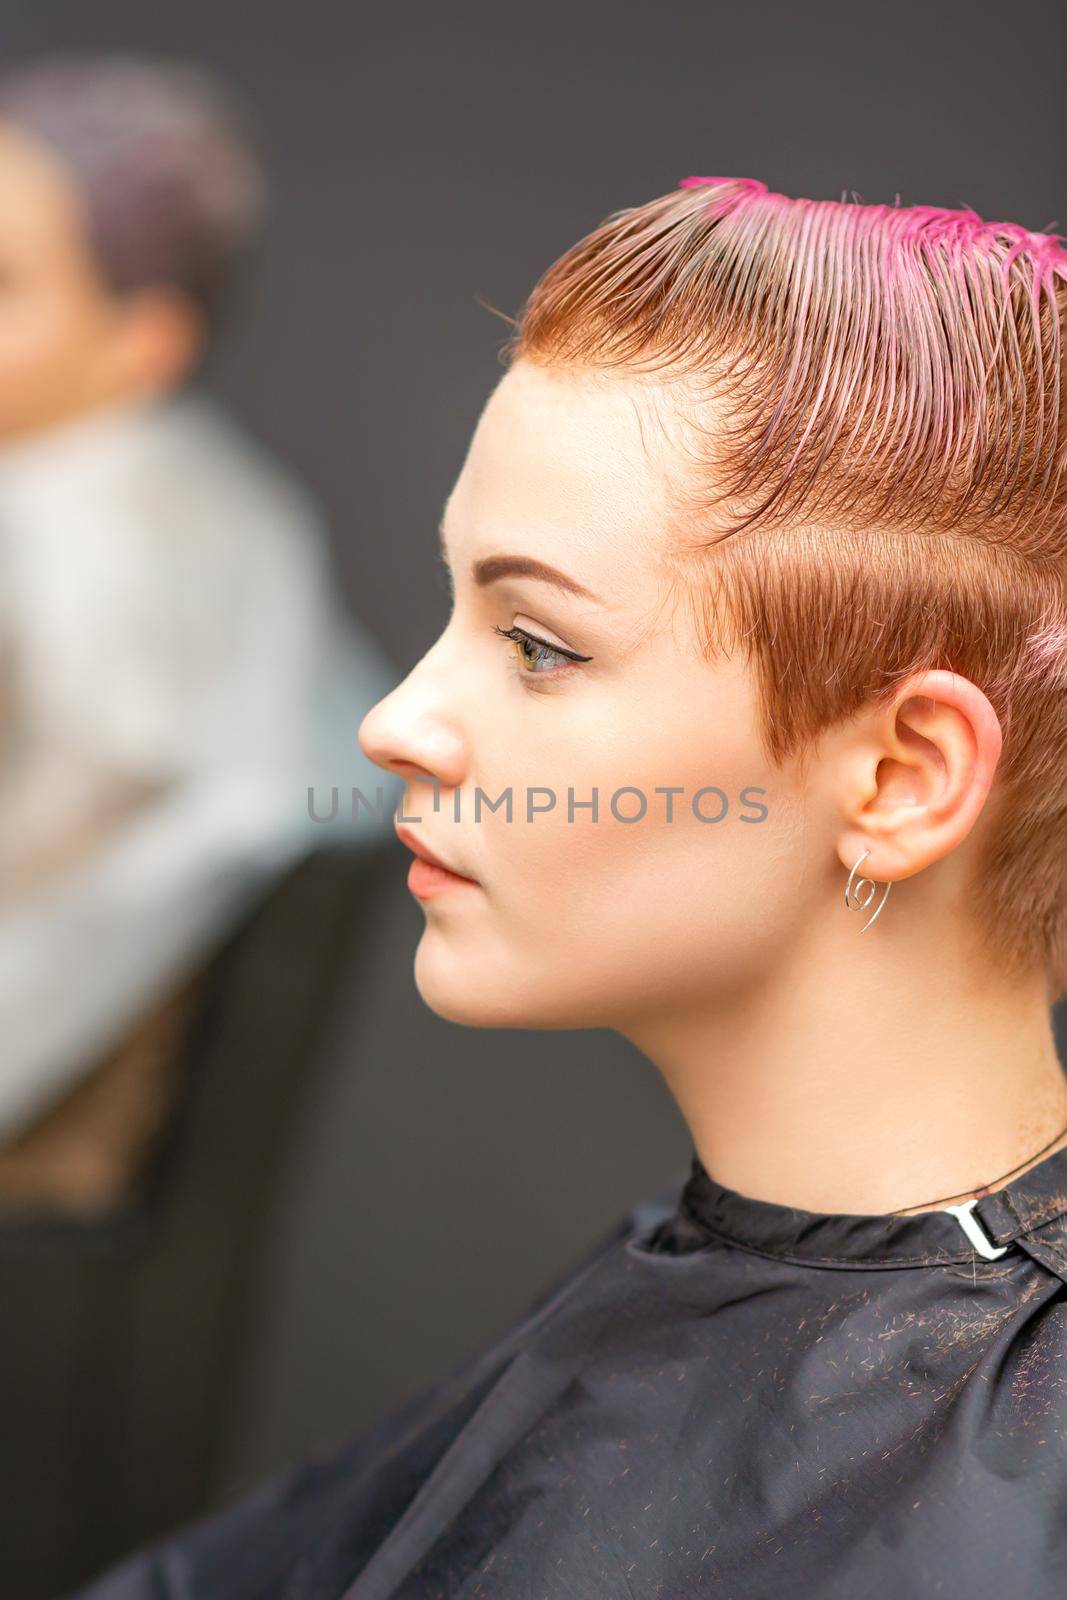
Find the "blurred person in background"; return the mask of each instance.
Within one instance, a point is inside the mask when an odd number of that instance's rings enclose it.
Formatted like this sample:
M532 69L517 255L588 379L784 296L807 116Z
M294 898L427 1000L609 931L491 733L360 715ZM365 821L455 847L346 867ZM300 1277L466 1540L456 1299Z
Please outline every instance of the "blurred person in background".
M340 789L335 827L348 826L369 844L392 832L387 790L356 742L361 717L398 677L374 639L344 611L316 507L304 490L192 381L214 335L235 268L257 235L265 201L265 176L229 97L197 68L124 56L32 62L0 78L0 1027L0 1209L94 1212L127 1195L175 1095L179 1049L205 957L261 888L325 835L318 784ZM382 806L352 816L347 801L354 786Z

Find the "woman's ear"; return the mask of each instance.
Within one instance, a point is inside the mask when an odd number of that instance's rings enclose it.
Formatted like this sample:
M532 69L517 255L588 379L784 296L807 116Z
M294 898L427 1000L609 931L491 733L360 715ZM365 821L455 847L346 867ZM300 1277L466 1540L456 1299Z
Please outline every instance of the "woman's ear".
M984 692L964 676L941 669L917 673L901 684L890 703L868 708L842 732L835 774L844 823L837 845L840 863L849 871L864 850L870 851L861 868L864 876L883 883L906 879L953 852L971 831L986 805L1002 747L1002 731L995 710Z
M112 388L120 395L153 394L174 388L186 378L201 359L206 343L205 317L191 297L177 288L162 286L132 291L121 297L112 345Z

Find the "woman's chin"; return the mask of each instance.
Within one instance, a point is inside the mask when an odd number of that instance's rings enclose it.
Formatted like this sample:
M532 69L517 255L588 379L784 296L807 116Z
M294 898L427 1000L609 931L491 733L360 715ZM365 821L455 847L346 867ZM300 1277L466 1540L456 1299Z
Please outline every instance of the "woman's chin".
M433 1011L444 1019L461 1025L484 1028L522 1026L524 1021L516 1014L517 1008L496 996L475 971L459 972L443 972L436 963L421 960L417 955L414 974L416 987L423 1002Z
M429 1008L444 1019L462 1025L479 1028L534 1028L555 1026L546 1014L543 992L529 991L528 975L491 972L484 961L467 957L461 958L434 945L425 935L417 948L414 964L414 981L420 997Z
M447 979L438 974L421 974L416 970L415 983L420 996L426 1006L445 1020L473 1028L493 1029L568 1030L611 1025L610 1019L594 1015L589 1007L577 1000L548 1004L545 994L524 996L521 990L504 985L498 990L474 978L461 980Z

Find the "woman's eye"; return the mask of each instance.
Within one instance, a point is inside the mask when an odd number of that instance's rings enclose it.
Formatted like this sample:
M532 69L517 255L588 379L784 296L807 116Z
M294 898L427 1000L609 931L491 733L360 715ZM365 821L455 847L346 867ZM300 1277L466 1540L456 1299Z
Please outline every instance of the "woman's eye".
M542 675L566 666L569 662L583 662L592 659L547 643L517 626L506 629L497 626L493 629L498 635L515 643L520 664L520 670L523 675Z

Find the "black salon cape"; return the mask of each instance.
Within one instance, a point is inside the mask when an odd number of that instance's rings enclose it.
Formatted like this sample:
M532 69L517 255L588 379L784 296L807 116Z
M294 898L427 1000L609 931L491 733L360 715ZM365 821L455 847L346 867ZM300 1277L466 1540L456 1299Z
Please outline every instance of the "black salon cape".
M444 1382L330 1456L310 1460L124 1563L81 1593L81 1600L667 1600L707 1594L749 1600L1065 1600L1067 1591L1067 1149L976 1204L979 1229L1005 1253L986 1260L947 1211L903 1217L812 1213L752 1199L717 1184L695 1158L672 1215L622 1225L519 1324Z

